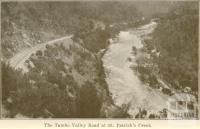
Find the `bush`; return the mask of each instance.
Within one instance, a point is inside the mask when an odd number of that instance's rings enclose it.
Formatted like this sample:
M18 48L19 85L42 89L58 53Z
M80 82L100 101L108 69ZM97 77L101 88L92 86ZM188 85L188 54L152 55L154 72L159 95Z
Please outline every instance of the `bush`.
M78 108L79 106L78 112L79 110L79 117L84 118L94 118L99 117L100 113L101 105L102 107L102 102L101 98L96 94L98 94L95 86L91 83L87 81L81 88L80 91L79 105Z
M41 50L39 50L36 52L36 56L42 56L43 54Z

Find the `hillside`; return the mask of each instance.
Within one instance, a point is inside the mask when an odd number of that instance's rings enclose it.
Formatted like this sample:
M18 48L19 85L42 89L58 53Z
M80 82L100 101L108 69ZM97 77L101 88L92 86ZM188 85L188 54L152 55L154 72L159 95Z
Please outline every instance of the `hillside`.
M105 78L104 71L101 60L102 54L101 50L106 49L109 39L117 34L121 28L121 23L128 22L133 26L136 21L141 18L133 4L114 2L108 2L104 3L100 2L89 3L81 2L30 2L7 2L2 3L2 51L4 59L2 63L3 107L4 105L3 117L14 118L26 117L31 118L71 118L114 117L129 117L125 107L119 107L114 104L110 96ZM58 39L73 33L73 39L60 41L50 45L47 45L41 50L35 52L30 51L31 56L26 60L21 69L15 69L5 62L15 55L29 48L33 48L39 44ZM114 28L109 26L113 24L120 24Z
M140 74L140 77L143 82L148 83L151 87L158 88L164 83L169 86L170 90L164 89L164 93L172 95L174 91L181 92L186 92L185 89L191 89L188 91L197 97L198 81L198 35L199 37L198 30L198 5L194 2L189 3L187 2L180 3L178 2L173 4L173 5L170 9L169 13L161 17L159 15L156 17L160 18L157 27L152 35L151 34L152 38L145 39L143 43L144 45L143 49L141 50L143 54L143 58L138 58L138 64L137 69ZM162 84L159 80L163 80Z
M140 17L137 11L134 7L134 3L106 2L107 3L101 2L30 2L32 3L26 2L2 2L2 10L1 15L2 19L1 26L2 31L1 35L2 39L2 52L4 58L9 58L19 51L24 48L33 46L36 44L42 43L53 39L68 35L69 34L73 34L79 31L80 27L84 22L90 23L93 21L102 21L106 26L114 22L119 22L131 20L130 22L134 22Z
M177 93L188 93L197 98L198 80L198 20L199 13L197 2L146 2L142 3L138 2L74 2L70 2L2 2L1 21L2 69L2 89L3 107L2 116L5 118L106 118L163 119L167 119L167 102L170 97Z

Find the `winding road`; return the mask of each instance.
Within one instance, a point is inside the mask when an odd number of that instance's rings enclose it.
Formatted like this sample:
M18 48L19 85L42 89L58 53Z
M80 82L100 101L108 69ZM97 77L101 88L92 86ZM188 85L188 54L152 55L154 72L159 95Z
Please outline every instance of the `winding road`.
M27 71L27 70L24 66L25 61L30 57L32 53L34 53L39 50L45 49L45 46L48 44L52 44L62 41L69 39L70 40L72 36L73 35L68 35L70 36L67 36L56 39L40 44L37 44L36 46L29 48L27 48L21 51L7 61L10 65L12 67L16 69L20 68L24 70L22 71Z

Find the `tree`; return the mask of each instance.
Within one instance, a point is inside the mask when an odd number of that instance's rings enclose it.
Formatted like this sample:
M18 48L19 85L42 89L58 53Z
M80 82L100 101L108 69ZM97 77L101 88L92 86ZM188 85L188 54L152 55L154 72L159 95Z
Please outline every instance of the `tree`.
M41 50L39 50L36 52L36 56L42 56L43 54Z
M80 95L78 107L79 107L79 117L86 118L94 118L99 117L100 111L102 105L102 101L100 97L97 95L98 93L95 86L94 85L93 86L91 82L87 81L81 88L80 91Z
M175 89L190 86L194 92L198 89L198 6L195 2L187 3L182 3L176 3L169 13L161 21L158 25L153 34L153 38L151 42L146 44L146 48L150 50L155 49L160 53L158 57L154 57L153 61L158 67L160 74L166 82L171 84Z

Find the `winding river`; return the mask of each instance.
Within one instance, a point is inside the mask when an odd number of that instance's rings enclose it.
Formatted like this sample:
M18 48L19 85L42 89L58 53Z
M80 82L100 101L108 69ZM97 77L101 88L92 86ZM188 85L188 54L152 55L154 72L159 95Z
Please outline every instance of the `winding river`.
M108 84L110 93L111 93L115 104L119 106L121 106L124 104L129 105L129 109L128 113L134 117L137 113L138 113L139 109L144 109L148 111L148 113L156 113L166 107L167 96L163 95L159 90L152 89L149 87L144 85L137 76L137 74L129 67L135 64L135 57L132 53L132 47L135 46L137 50L138 49L142 47L143 47L142 42L142 37L151 33L152 33L155 28L157 24L154 22L152 22L148 24L134 30L125 31L121 31L115 41L110 44L107 51L106 52L102 59L106 75L106 80ZM131 61L126 60L129 58Z

